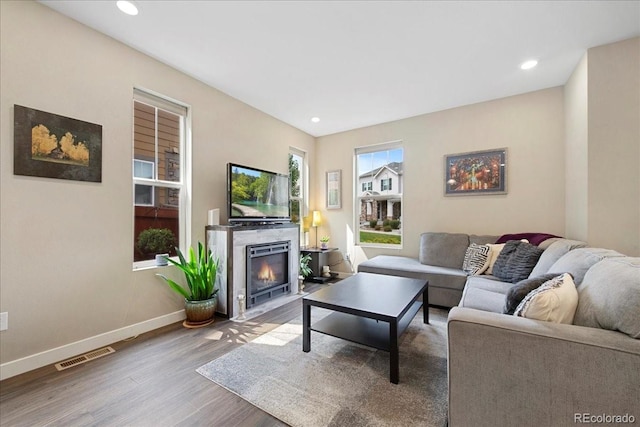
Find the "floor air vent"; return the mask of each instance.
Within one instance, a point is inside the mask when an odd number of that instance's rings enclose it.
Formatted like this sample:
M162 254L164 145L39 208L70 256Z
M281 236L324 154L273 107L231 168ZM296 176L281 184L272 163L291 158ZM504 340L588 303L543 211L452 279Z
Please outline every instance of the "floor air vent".
M108 347L98 349L88 353L66 360L55 365L58 371L61 371L87 362L115 352L114 348Z

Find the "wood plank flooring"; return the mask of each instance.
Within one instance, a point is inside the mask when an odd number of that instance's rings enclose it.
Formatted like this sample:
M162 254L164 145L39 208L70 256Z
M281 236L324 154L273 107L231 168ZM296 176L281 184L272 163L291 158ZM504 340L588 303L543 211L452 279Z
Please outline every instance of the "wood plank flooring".
M230 426L282 426L286 425L225 389L199 375L195 370L202 365L302 314L302 303L299 299L241 324L218 318L213 325L199 329L187 329L178 323L150 332L130 340L112 344L115 353L60 372L53 366L44 367L0 382L0 426ZM314 291L325 285L307 285L306 290Z

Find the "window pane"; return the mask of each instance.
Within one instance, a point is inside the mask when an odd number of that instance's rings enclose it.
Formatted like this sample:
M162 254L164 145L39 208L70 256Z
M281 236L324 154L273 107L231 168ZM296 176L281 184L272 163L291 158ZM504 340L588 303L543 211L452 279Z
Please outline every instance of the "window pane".
M306 246L306 241L307 235L304 224L308 220L304 217L307 204L305 199L306 179L306 175L304 163L304 153L292 147L288 155L289 171L290 193L290 208L291 222L299 224L300 240L300 246Z
M290 207L291 221L299 224L303 216L301 210L303 203L302 203L303 173L303 157L295 153L289 153L289 171L290 193Z
M189 166L181 156L181 151L186 143L185 138L186 132L188 108L166 99L134 90L134 128L133 149L134 207L134 226L133 245L134 261L154 260L156 253L168 253L175 256L174 247L185 243L184 237L181 242L180 225L189 220L184 217L188 204L180 201L183 193L182 179ZM166 187L159 181L170 181L177 184L177 188ZM137 180L141 178L153 181L148 183Z
M141 185L135 184L135 205L153 206L153 186Z
M134 159L147 159L155 164L156 153L155 144L155 107L138 102L134 102Z
M360 207L357 220L359 225L358 242L365 245L401 245L402 241L401 223L402 207L403 151L401 147L391 149L356 154L358 177L356 188L360 191L358 195ZM393 185L394 181L398 184Z
M302 157L295 154L289 154L289 165L290 185L291 197L301 197L302 195L301 187L302 183L302 167L303 161Z
M155 259L156 253L168 253L172 256L176 255L174 247L179 244L179 190L158 186L150 186L136 185L136 194L138 186L147 189L152 189L155 203L151 206L135 206L134 261L138 261ZM154 229L153 231L144 233L141 238L140 234L146 229ZM177 204L174 206L166 202L170 200ZM171 233L156 230L168 229ZM168 238L169 233L175 241Z
M134 160L134 177L141 178L154 179L154 163L147 161L138 160Z
M180 146L181 120L180 116L162 110L158 110L158 179L169 181L180 181L180 157L179 150Z
M299 199L291 199L290 206L291 204L291 222L299 224L302 217L300 210L300 208L301 204Z

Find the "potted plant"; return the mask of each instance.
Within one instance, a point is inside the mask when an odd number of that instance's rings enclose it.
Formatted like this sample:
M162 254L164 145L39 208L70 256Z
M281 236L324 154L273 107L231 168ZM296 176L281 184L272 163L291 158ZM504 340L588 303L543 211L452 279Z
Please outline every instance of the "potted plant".
M311 259L310 253L300 257L299 274L299 284L298 293L301 294L304 288L304 279L312 274L312 270L309 266Z
M322 236L320 240L321 244L321 248L323 249L327 249L328 247L328 243L330 239L329 236Z
M199 241L197 253L189 247L189 260L186 260L179 248L176 249L178 260L168 259L169 262L177 267L184 273L188 289L159 273L157 275L166 281L170 288L185 299L185 310L187 318L184 324L187 327L196 327L205 326L213 322L216 307L218 290L216 284L219 262L213 255L210 250L206 249L203 244Z
M167 265L167 258L170 252L177 242L174 234L169 228L149 228L142 231L138 236L136 243L136 247L140 253L147 256L152 255L156 255L156 263L159 265Z

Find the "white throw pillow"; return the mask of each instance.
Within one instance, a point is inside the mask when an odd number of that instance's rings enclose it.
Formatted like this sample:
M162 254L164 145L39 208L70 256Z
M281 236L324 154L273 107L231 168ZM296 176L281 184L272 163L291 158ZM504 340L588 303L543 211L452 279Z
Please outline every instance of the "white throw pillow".
M504 243L500 244L486 244L490 249L488 257L489 262L484 274L491 275L493 271L493 266L497 258L505 245Z
M522 301L515 310L514 315L531 319L546 321L557 323L572 324L578 303L578 293L571 274L565 273L546 282L536 289L530 292Z

